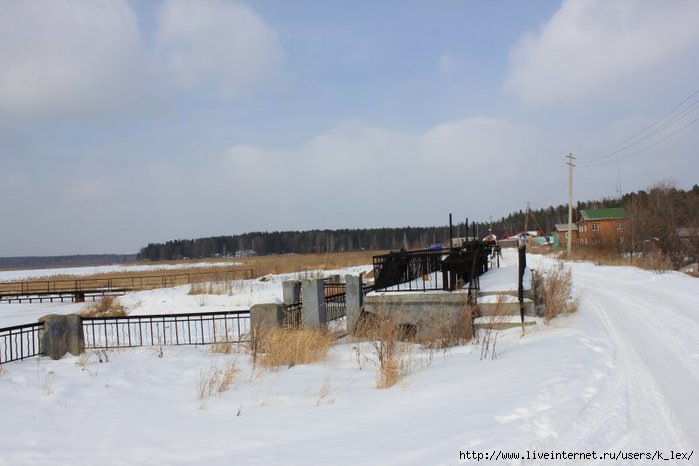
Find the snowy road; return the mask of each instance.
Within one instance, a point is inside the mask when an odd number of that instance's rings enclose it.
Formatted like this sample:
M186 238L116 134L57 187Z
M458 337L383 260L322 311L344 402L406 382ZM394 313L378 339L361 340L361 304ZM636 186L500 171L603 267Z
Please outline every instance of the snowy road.
M655 274L628 267L598 267L588 263L572 264L576 289L583 300L582 309L588 316L584 320L596 319L599 324L600 336L614 352L607 380L567 430L560 432L560 437L545 446L556 450L583 451L666 452L669 456L670 450L688 452L699 448L699 280L677 273Z

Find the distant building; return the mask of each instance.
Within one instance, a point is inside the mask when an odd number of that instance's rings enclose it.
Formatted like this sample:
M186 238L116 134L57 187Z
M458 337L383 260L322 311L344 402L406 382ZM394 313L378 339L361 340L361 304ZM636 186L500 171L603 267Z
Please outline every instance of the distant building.
M618 245L624 243L629 233L629 223L626 211L623 207L616 207L614 208L580 210L580 218L576 223L578 235L578 244L582 246L597 245L606 245L604 246Z
M562 224L555 224L554 228L553 237L553 242L556 247L563 244L567 244L568 237L571 231L572 232L572 236L571 240L573 243L577 243L578 237L578 228L576 224L571 224L566 223Z
M244 249L236 251L235 256L237 258L249 257L258 255L257 251L256 251L252 249Z

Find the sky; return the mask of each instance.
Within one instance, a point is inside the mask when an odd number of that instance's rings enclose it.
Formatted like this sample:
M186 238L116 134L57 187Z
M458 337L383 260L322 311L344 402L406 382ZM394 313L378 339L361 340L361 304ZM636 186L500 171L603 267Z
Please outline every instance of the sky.
M107 0L0 0L0 256L100 253L134 253L150 242L241 233L249 231L444 225L451 211L457 219L494 220L531 204L535 208L567 203L567 153L577 156L574 178L575 201L611 197L669 180L686 189L699 182L697 105L699 84L699 3L693 0L437 1L341 1Z

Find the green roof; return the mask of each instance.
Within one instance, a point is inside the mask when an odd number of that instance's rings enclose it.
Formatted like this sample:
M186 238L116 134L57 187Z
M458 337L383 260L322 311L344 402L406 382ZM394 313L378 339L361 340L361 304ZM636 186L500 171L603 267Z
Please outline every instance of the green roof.
M627 218L626 210L622 207L614 207L616 208L595 209L591 209L581 210L580 213L583 220L587 221L594 220L617 219L623 219Z

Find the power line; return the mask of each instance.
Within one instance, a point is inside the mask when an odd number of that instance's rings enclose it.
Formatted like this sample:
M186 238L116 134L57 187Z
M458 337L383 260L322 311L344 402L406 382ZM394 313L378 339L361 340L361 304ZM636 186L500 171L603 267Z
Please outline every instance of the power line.
M597 161L609 158L614 155L619 154L650 139L654 136L660 133L699 108L699 100L693 103L690 107L686 109L661 126L655 129L637 140L622 147L621 148L603 155L588 158L585 162L590 162Z
M606 165L620 160L624 160L647 150L658 145L658 144L683 131L699 121L699 118L696 118L684 126L649 145L635 151L613 159L611 160L593 161L589 161L586 163L582 163L578 166L587 167L594 167Z
M585 154L576 155L576 157L594 159L604 158L619 153L644 141L696 110L699 106L699 99L693 102L686 108L659 127L652 130L649 134L642 134L654 127L682 107L699 93L699 89L697 89L661 117L624 140L605 149ZM644 135L635 141L632 141L640 135Z

